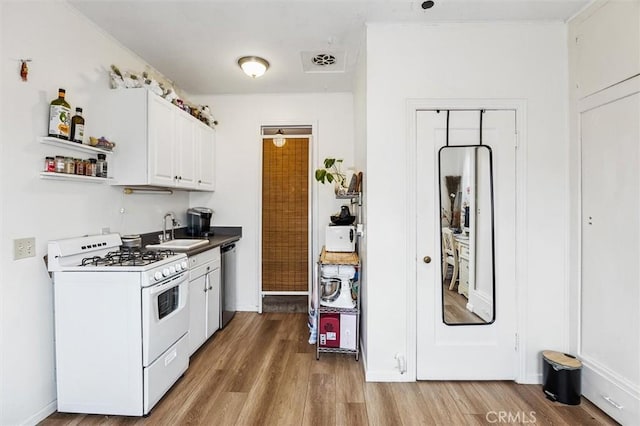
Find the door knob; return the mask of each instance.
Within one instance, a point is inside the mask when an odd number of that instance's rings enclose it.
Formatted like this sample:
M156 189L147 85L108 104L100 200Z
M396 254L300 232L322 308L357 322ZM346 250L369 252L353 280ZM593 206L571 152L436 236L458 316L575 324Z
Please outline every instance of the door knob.
M431 258L430 256L426 256L423 258L423 262L428 264L429 263L431 262Z

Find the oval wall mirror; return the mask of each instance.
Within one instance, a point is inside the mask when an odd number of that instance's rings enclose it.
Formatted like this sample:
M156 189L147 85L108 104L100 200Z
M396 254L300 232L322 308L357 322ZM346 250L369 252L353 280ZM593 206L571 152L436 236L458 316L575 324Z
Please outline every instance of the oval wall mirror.
M495 319L494 215L493 206L493 173L491 148L485 145L445 146L439 150L440 209L441 213L441 281L443 316L443 322L448 325L483 325L492 323Z

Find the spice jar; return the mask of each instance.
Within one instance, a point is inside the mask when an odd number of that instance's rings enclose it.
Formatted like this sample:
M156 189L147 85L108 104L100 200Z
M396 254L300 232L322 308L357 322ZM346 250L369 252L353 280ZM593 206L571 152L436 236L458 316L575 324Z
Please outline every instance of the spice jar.
M97 157L98 157L97 161L96 176L98 177L107 178L107 166L106 155L104 154L98 154Z
M73 158L71 157L65 157L64 164L64 173L69 174L75 174L75 163Z
M75 174L80 175L84 175L85 171L83 170L85 169L84 160L80 159L75 159Z
M96 159L90 158L92 159L89 159L85 169L85 175L87 176L91 176L95 177L96 175Z
M65 171L65 160L63 156L56 156L55 159L55 169L54 171L58 173L64 173Z
M45 158L44 171L47 172L55 172L56 168L56 163L54 157L47 157Z

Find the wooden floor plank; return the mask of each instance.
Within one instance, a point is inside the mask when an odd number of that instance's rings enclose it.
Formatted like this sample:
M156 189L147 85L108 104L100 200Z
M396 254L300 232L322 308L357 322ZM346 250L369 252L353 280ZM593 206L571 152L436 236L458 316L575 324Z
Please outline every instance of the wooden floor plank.
M336 425L336 383L335 376L331 374L325 374L315 373L310 375L308 387L303 420L302 424L318 426L323 425Z
M368 425L369 423L367 415L366 405L364 402L360 403L349 403L337 402L336 407L336 426L347 426Z
M309 380L310 364L314 362L308 354L304 354L293 352L285 359L283 359L285 369L282 374L282 378L274 392L273 404L265 415L265 424L290 425L297 425L302 423L307 396Z
M364 388L369 424L374 425L399 425L403 423L393 395L393 386L389 383L365 383Z
M497 416L500 412L519 420L520 424L533 423L532 418L523 416L535 413L535 425L613 425L617 423L584 398L580 406L569 406L547 400L540 385L519 385L512 382L454 382L366 383L363 362L349 355L324 353L316 361L315 346L308 344L307 314L261 314L239 312L226 328L219 331L191 357L189 369L156 406L147 417L133 417L54 413L40 424L46 426L99 425L103 426L174 425L333 425L442 425L451 426L499 424Z
M393 395L404 425L432 425L436 423L430 408L430 402L423 399L417 383L397 383L392 385Z

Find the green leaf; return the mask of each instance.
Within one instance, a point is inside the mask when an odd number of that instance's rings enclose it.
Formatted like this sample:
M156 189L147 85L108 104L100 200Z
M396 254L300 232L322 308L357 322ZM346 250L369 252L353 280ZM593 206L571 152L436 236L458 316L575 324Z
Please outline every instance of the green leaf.
M325 168L330 168L334 165L336 160L333 158L326 158L324 161Z
M323 184L325 181L326 170L322 169L317 169L315 172L315 179Z
M333 182L334 178L335 177L331 174L327 174L326 177L326 178L329 183Z

